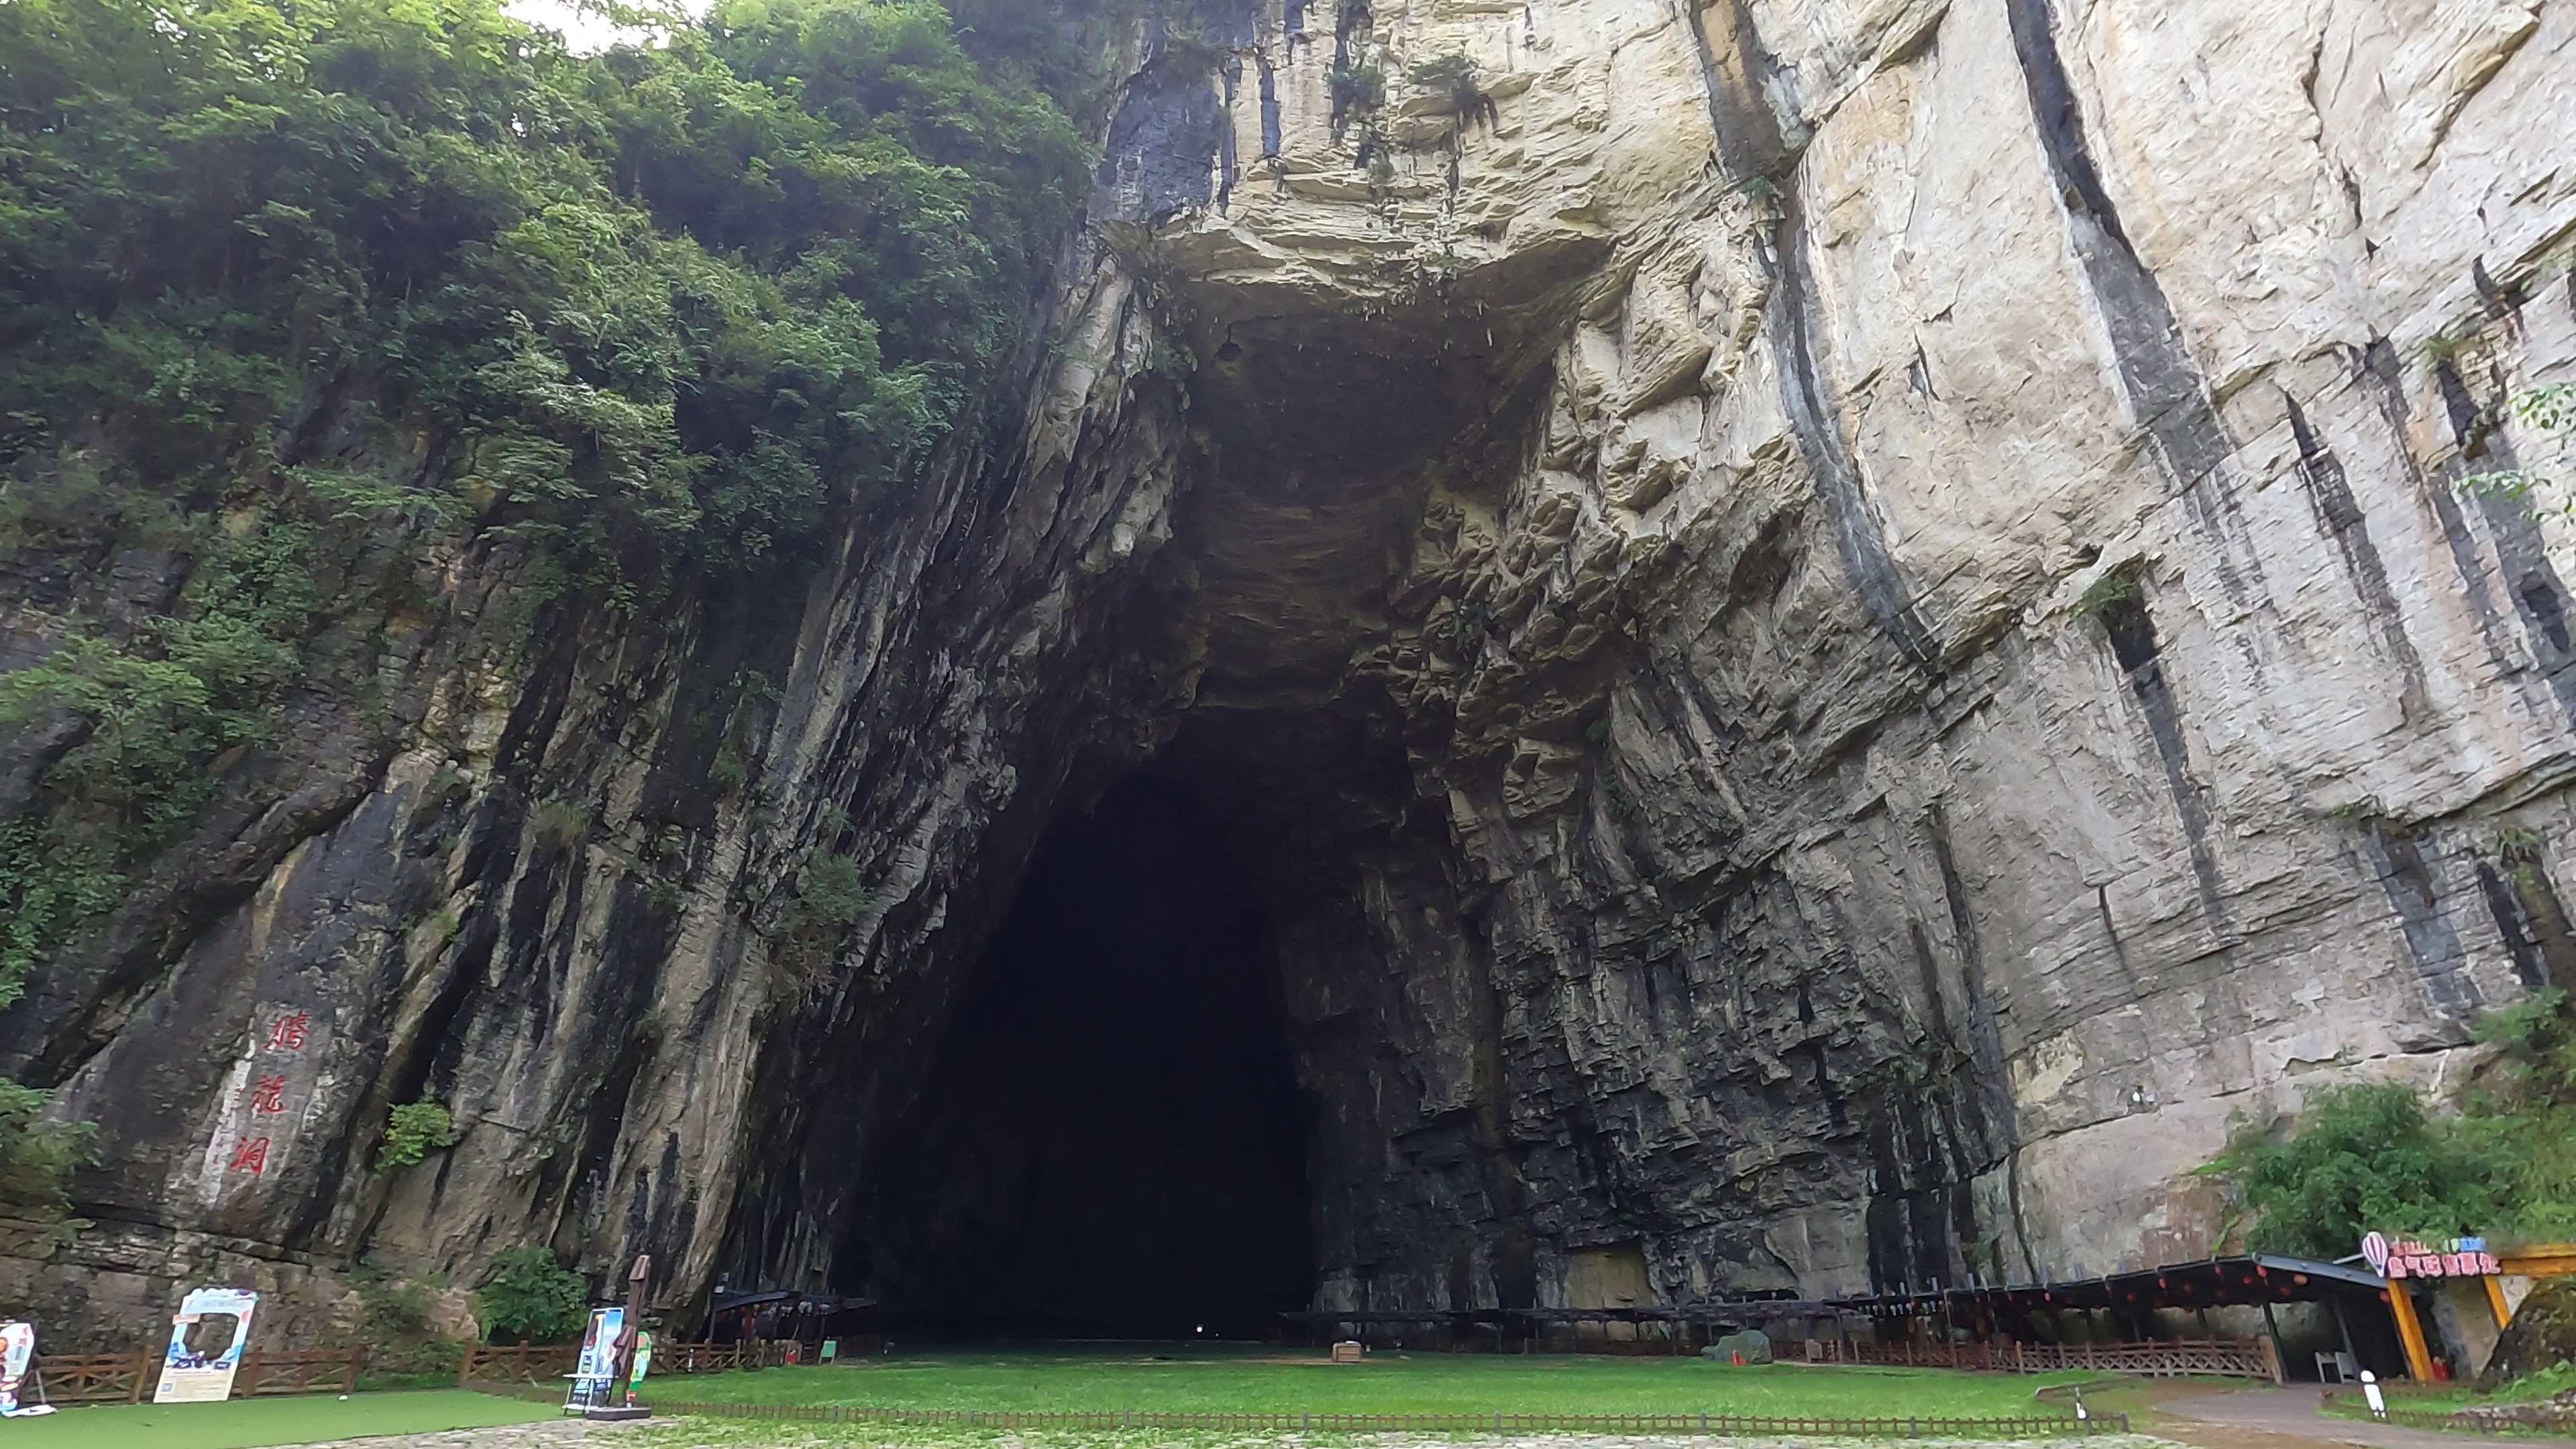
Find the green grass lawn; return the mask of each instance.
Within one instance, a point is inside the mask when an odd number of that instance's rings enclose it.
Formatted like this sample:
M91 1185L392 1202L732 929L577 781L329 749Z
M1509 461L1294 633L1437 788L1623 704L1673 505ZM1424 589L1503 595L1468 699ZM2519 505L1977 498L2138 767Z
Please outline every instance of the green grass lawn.
M2422 1391L2404 1389L2387 1393L2386 1400L2392 1408L2447 1413L2474 1406L2535 1403L2576 1389L2576 1366L2562 1364L2486 1391L2469 1384L2454 1384ZM2349 1404L2339 1395L2334 1411L2348 1417L2368 1417L2355 1388Z
M2086 1373L2022 1376L1846 1367L1737 1367L1692 1358L1374 1353L1362 1365L1331 1365L1320 1350L1207 1352L1041 1351L871 1359L856 1367L814 1366L656 1380L647 1397L656 1401L984 1410L1612 1414L1625 1413L1957 1417L2059 1412L2034 1405L2033 1390L2050 1383L2085 1381Z
M452 1389L356 1395L345 1401L329 1395L240 1400L211 1404L66 1407L53 1416L0 1422L0 1445L8 1449L256 1449L376 1435L406 1434L537 1421L559 1417L559 1409Z

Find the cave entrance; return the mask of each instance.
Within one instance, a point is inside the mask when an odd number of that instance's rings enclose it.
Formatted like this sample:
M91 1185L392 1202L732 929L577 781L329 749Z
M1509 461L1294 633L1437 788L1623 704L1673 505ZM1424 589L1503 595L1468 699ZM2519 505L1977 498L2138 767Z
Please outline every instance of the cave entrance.
M864 1275L891 1330L965 1337L1249 1338L1276 1331L1280 1313L1306 1307L1315 1280L1306 1171L1307 1115L1296 1085L1272 927L1201 804L1184 786L1139 775L1114 786L1089 815L1060 822L1040 843L1021 888L952 1015L915 1101L890 1132L844 1261Z

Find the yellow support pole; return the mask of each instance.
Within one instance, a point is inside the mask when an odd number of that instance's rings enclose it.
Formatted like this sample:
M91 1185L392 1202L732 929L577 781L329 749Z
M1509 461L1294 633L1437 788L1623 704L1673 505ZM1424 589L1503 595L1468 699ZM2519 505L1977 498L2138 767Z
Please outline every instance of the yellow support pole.
M2481 1276L2481 1281L2497 1327L2501 1330L2510 1324L2511 1311L2506 1302L2499 1276Z
M2409 1376L2418 1382L2431 1382L2434 1376L2431 1356L2405 1280L2390 1281L2387 1288L2393 1318L2407 1361Z

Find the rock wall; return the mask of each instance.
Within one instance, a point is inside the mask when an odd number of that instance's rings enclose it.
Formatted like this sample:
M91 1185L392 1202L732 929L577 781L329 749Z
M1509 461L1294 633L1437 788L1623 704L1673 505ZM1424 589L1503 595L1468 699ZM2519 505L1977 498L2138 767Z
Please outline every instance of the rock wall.
M1070 245L1032 349L1020 436L945 466L893 527L856 538L803 594L701 599L661 620L559 619L522 652L483 647L513 576L496 551L425 561L436 608L395 618L372 712L317 697L151 882L0 1019L0 1067L48 1086L109 1145L78 1193L100 1232L0 1271L61 1319L201 1273L252 1273L322 1307L350 1263L471 1279L500 1247L549 1239L598 1273L650 1248L674 1307L717 1277L819 1285L851 1230L871 1159L1041 830L1145 760L1202 795L1272 908L1304 1085L1324 1106L1309 1152L1323 1303L1562 1303L1602 1256L1640 1255L1657 1294L2067 1274L2205 1251L2216 1207L2192 1176L2238 1112L2265 1119L2349 1075L2458 1082L2477 1011L2576 970L2559 894L2576 701L2561 519L2454 487L2468 471L2572 466L2503 403L2576 363L2576 178L2548 143L2576 95L2576 13L2526 0L2287 5L1554 0L1207 1L1145 27L1085 234ZM430 1095L464 1133L421 1167L377 1175L366 1154L390 1105ZM20 575L8 615L18 658L108 607ZM799 907L818 852L849 857L865 890L849 920ZM270 1075L295 1104L260 1174L232 1171Z

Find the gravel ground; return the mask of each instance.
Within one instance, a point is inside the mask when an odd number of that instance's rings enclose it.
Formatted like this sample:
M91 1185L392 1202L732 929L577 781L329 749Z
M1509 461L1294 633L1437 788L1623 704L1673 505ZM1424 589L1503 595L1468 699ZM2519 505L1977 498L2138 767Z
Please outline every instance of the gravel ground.
M633 1433L642 1425L591 1425L578 1420L450 1430L424 1434L381 1436L335 1441L328 1445L296 1446L292 1449L407 1449L570 1449L574 1446L588 1446L592 1449L644 1449Z
M1024 1436L999 1432L976 1442L990 1449L1157 1449L1167 1445L1192 1449L1716 1449L1891 1449L2006 1449L2006 1441L1987 1440L1776 1437L1581 1435L1504 1436L1462 1435L1454 1437L1397 1435L1305 1436L1154 1435ZM917 1449L926 1442L956 1449L964 1442L953 1439L923 1440L849 1425L828 1437L809 1426L674 1422L653 1428L624 1449ZM2118 1435L2084 1439L2008 1441L2012 1449L2184 1449L2170 1441L2143 1435Z
M926 1444L952 1449L968 1441L952 1436L921 1437L851 1426L827 1433L810 1426L668 1420L659 1423L609 1426L562 1422L456 1430L421 1435L374 1437L305 1449L626 1449L917 1449ZM1586 1435L1437 1437L1408 1435L1234 1437L1216 1434L1022 1435L995 1432L972 1440L985 1449L1155 1449L1165 1445L1192 1449L1715 1449L1884 1449L1899 1442L1907 1449L2004 1449L1997 1441L1931 1439L1898 1441L1800 1437L1755 1438ZM2142 1434L2073 1440L2015 1441L2016 1449L2180 1449L2171 1442Z

